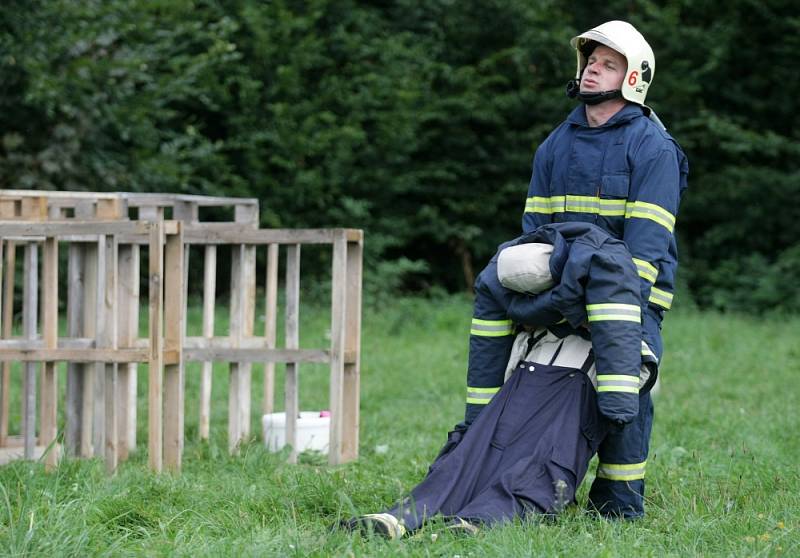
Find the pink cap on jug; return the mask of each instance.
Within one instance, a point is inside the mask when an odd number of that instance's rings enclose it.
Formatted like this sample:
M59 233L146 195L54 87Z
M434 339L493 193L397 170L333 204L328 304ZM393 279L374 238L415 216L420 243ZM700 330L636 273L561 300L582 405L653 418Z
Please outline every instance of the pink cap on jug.
M331 416L331 412L328 410L321 410L319 416L322 417L329 417Z

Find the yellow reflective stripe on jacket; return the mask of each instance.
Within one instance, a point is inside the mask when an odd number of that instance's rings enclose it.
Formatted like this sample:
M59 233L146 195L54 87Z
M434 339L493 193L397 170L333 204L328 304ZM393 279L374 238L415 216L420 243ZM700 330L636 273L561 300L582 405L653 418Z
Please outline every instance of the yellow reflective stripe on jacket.
M630 464L613 464L599 463L597 469L597 477L611 480L628 481L643 479L645 478L645 474L646 460L645 462Z
M628 201L621 199L606 199L595 196L566 195L545 197L541 196L528 197L526 201L525 213L538 213L550 215L565 211L581 213L597 214L605 216L618 216L628 218L639 218L648 219L665 227L670 233L674 230L675 216L664 208L652 203L641 201Z
M540 197L536 196L526 199L525 213L536 213L551 214L565 211L564 210L565 200L565 196Z
M649 219L665 227L671 233L673 232L675 223L675 216L671 213L656 204L640 201L627 203L625 218L630 218L635 217L640 218Z
M597 392L615 392L638 393L639 389L639 378L635 376L616 374L597 374Z
M470 334L478 336L497 337L511 335L513 332L513 325L512 320L485 320L473 318L471 327Z
M649 302L651 302L666 309L670 309L672 304L673 298L673 294L655 287L651 287L651 292L649 298Z
M603 303L601 304L590 304L586 306L588 318L589 322L616 320L621 321L628 321L641 323L641 308L637 305L617 303Z
M473 387L467 386L467 393L466 402L473 404L480 404L484 405L489 403L492 398L500 389L500 387L489 387L487 388Z
M632 258L633 261L637 269L638 275L651 283L655 283L658 274L657 268L648 262L637 258Z

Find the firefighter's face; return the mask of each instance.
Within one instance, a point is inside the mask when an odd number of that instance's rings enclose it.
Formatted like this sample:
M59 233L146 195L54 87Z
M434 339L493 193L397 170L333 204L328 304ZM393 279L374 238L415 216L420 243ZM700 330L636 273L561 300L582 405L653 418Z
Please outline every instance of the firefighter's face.
M585 93L595 93L620 89L627 69L627 62L624 56L618 52L604 45L598 45L587 59L587 65L583 72L580 84L580 92Z

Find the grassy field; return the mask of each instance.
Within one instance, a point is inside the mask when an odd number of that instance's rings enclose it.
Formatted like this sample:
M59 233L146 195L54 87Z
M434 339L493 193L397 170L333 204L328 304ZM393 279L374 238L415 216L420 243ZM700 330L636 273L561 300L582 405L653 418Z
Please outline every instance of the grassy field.
M112 477L107 477L100 461L66 461L48 475L40 463L17 462L0 468L0 555L59 556L63 555L290 556L796 556L800 555L800 480L798 426L800 355L798 318L759 319L676 310L668 317L664 334L667 353L662 369L662 388L656 399L656 419L648 467L647 518L633 523L599 521L571 507L555 522L530 520L483 531L473 538L453 536L434 523L408 539L387 542L328 530L335 519L382 509L419 481L452 425L462 416L470 303L465 297L432 300L402 299L365 310L362 364L361 455L357 462L332 468L318 455L303 455L299 466L286 465L281 454L268 454L257 441L243 447L239 458L226 455L226 370L216 370L211 443L197 443L197 368L187 369L187 438L182 475L152 475L147 470L145 452L139 451ZM301 408L325 409L327 398L326 368L309 366L301 369ZM325 312L306 314L304 344L311 346L324 338ZM253 431L259 432L258 401L255 397ZM592 472L578 494L583 505ZM140 381L140 403L145 400L146 382ZM145 440L146 422L140 421L140 440ZM259 373L254 376L254 393L259 393Z

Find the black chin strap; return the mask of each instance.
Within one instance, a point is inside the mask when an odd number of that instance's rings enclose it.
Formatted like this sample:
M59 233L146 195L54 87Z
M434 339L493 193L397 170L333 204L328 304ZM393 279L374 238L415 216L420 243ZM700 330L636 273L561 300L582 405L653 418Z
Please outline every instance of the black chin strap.
M576 98L587 105L595 105L612 99L621 98L622 96L621 90L616 90L591 93L584 93L580 92L580 87L579 80L574 79L567 82L566 95L570 98Z

